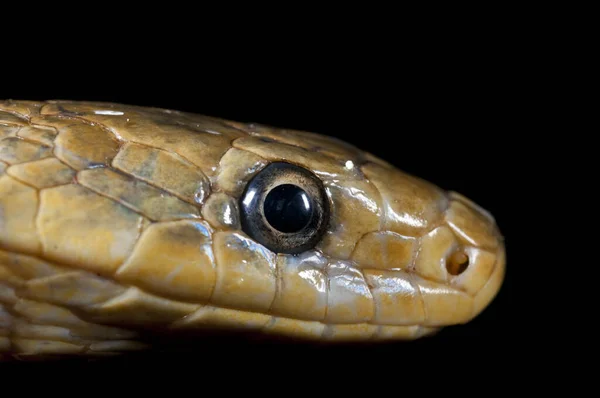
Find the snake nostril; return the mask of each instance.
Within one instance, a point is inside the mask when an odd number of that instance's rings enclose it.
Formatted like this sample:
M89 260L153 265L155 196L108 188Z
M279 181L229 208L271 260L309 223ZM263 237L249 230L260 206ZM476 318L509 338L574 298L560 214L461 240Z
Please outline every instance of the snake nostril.
M464 251L460 250L456 250L447 258L446 265L447 271L452 275L458 275L464 272L467 268L469 264L469 257Z

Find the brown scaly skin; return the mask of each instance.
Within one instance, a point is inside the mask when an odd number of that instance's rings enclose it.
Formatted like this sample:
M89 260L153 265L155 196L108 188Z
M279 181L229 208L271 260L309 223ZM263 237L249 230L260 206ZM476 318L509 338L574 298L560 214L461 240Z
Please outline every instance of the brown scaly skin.
M316 134L238 123L189 113L105 103L0 101L0 357L54 354L95 355L145 348L137 339L144 329L160 330L163 334L212 328L237 329L323 341L408 340L431 334L443 327L469 322L491 303L504 281L505 263L503 240L492 217L462 195L442 190L344 142ZM284 161L309 169L323 181L331 206L331 221L324 236L314 249L295 255L273 253L241 231L238 201L248 181L270 162Z

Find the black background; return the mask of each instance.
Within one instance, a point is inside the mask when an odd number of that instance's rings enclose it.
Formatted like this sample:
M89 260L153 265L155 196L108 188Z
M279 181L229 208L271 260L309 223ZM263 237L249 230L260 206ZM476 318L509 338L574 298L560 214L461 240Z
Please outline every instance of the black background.
M342 345L330 347L275 343L256 344L229 339L200 342L194 351L171 356L144 355L75 365L53 364L52 369L63 372L67 366L69 371L119 373L135 368L148 372L192 372L211 369L216 373L256 374L293 372L344 373L359 369L361 375L387 370L391 374L408 374L407 364L425 373L431 366L462 375L467 365L470 372L512 358L516 344L528 333L521 326L516 310L524 301L516 292L518 270L525 269L519 256L525 249L525 230L521 187L530 180L522 138L528 128L521 119L527 111L527 89L517 83L521 70L492 51L456 53L452 50L395 59L398 54L354 54L349 46L347 54L337 57L330 53L277 55L271 54L216 54L201 52L185 55L152 48L117 59L94 55L63 59L60 68L37 63L32 71L23 70L0 86L0 98L40 100L60 99L116 102L176 109L231 119L311 131L339 137L443 188L458 191L490 211L495 217L506 239L508 267L505 283L497 298L484 312L469 324L447 328L435 337L411 343L394 343L375 346ZM43 364L18 364L29 369L51 369Z

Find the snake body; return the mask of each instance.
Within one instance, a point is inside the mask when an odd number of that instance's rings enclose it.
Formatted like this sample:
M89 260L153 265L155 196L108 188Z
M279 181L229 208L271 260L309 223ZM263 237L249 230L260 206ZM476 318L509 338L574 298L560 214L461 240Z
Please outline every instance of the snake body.
M487 307L501 287L506 267L503 239L492 216L465 197L405 173L377 157L334 138L312 133L237 122L177 111L107 103L58 101L38 102L8 100L0 103L0 358L48 355L99 355L146 348L138 339L144 330L162 330L166 335L215 328L239 330L322 341L409 340L432 334L446 326L469 322ZM311 170L323 183L332 211L326 232L314 248L295 254L275 253L246 235L240 225L239 198L250 179L271 163L284 161ZM457 254L468 260L466 268L455 273L450 266Z

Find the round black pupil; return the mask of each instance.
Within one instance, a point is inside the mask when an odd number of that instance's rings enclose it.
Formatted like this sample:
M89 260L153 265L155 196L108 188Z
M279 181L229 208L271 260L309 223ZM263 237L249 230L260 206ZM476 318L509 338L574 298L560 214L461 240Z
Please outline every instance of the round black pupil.
M287 233L297 232L303 229L309 222L312 216L313 208L312 201L305 191L297 186L290 184L284 184L273 188L267 195L264 202L264 213L267 220L272 227L282 232Z

